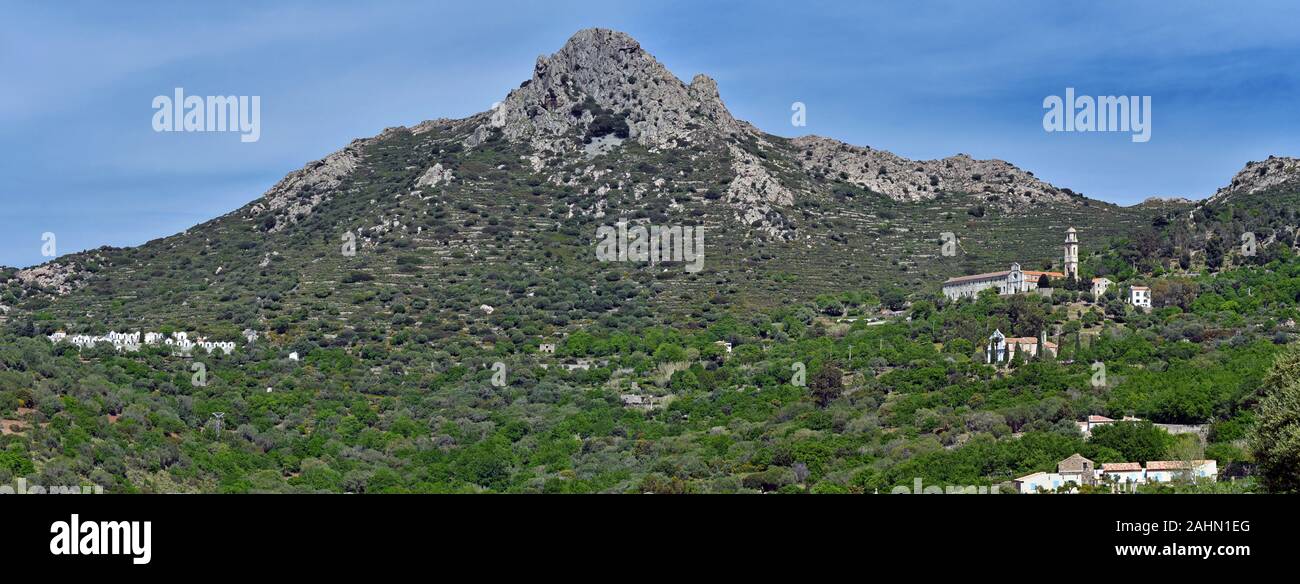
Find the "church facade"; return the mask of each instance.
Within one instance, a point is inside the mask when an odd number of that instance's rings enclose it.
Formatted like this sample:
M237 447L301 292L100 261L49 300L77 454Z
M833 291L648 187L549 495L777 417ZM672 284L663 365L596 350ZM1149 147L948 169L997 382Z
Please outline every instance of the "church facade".
M1041 276L1046 275L1050 278L1060 278L1065 275L1060 272L1022 270L1019 263L1013 263L1010 270L952 278L943 283L943 294L953 300L965 297L975 297L983 290L991 288L997 289L1000 295L1008 295L1029 292L1037 288L1038 281Z
M987 364L1004 364L1009 363L1019 354L1025 359L1031 359L1039 356L1039 349L1041 346L1045 358L1056 358L1058 354L1058 345L1046 339L1046 332L1042 333L1040 338L1028 337L1006 337L1000 330L996 330L989 338L985 353Z
M1038 280L1045 275L1051 278L1078 278L1078 257L1079 245L1076 228L1070 227L1066 233L1063 265L1066 272L1023 270L1019 263L1013 263L1009 270L950 278L943 283L942 292L948 299L973 298L985 289L996 289L1000 295L1019 294L1029 292L1037 288Z

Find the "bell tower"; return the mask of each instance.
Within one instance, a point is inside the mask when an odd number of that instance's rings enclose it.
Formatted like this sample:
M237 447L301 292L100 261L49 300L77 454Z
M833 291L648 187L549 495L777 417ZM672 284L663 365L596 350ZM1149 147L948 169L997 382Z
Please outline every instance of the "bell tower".
M1066 279L1078 279L1078 250L1079 246L1077 236L1077 232L1074 227L1070 227L1067 231L1065 243L1064 256L1064 271Z

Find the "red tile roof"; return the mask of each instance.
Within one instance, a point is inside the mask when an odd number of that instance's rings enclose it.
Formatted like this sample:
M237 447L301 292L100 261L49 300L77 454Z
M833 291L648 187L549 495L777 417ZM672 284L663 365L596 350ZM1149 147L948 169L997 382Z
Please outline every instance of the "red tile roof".
M1119 472L1142 471L1142 464L1135 462L1125 462L1121 463L1102 463L1102 472Z
M978 280L1004 278L1011 270L1006 270L1002 271L976 274L950 278L943 283L948 284L959 283ZM1064 274L1060 272L1043 271L1025 270L1021 270L1024 275L1037 277L1045 274L1053 278L1063 278Z
M1005 271L985 273L950 278L943 283L948 284L979 280L988 279L1003 278L1011 271L1007 270Z

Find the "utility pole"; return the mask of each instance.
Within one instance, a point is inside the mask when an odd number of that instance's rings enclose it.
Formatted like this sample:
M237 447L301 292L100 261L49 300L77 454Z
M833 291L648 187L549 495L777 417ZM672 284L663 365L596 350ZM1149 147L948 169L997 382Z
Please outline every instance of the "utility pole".
M212 415L215 420L216 435L219 440L221 434L224 415L224 412L213 412Z

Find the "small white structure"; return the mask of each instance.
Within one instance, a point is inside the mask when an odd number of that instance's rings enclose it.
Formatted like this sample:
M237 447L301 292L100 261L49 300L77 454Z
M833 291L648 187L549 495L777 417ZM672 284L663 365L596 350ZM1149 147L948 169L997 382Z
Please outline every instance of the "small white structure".
M1180 479L1204 479L1217 477L1217 460L1193 460L1191 461L1147 461L1146 466L1146 482L1169 482Z
M1144 286L1132 286L1130 289L1130 303L1135 306L1150 309L1152 306L1152 299L1151 288Z
M1000 330L996 330L989 338L986 348L986 364L993 364L1010 363L1019 353L1026 359L1038 356L1038 348L1040 343L1046 356L1054 358L1058 355L1058 344L1046 340L1045 331L1039 339L1032 337L1006 337Z
M733 349L732 343L725 341L715 341L715 345L722 347L726 354L730 354Z
M1092 294L1095 300L1099 300L1109 289L1114 282L1104 277L1099 277L1095 278L1092 278Z
M299 356L297 352L291 352L289 355L289 359L293 361L297 361L299 360Z
M479 306L480 311L481 309L484 313L489 315L493 313L495 309L489 305L483 304Z
M1061 478L1059 474L1042 472L1038 472L1014 479L1012 482L1017 493L1029 493L1050 492L1062 486Z
M553 343L541 343L539 346L539 352L545 354L554 354L556 350L556 345Z

